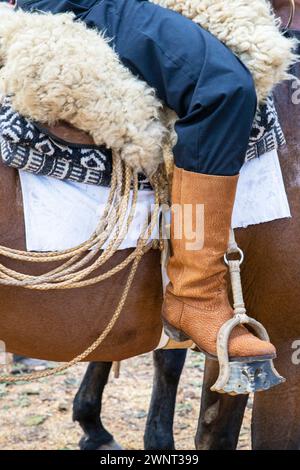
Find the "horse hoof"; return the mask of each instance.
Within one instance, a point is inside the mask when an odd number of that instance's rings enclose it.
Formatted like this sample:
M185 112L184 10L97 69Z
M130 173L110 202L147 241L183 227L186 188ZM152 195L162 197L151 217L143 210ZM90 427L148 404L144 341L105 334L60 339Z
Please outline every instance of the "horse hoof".
M109 443L99 446L97 450L104 451L112 451L110 450L119 451L124 450L114 439L109 442Z
M15 355L14 360L14 364L12 372L13 374L17 374L35 372L43 371L49 368L51 368L51 362L44 360L37 359L33 358L29 358L21 356L17 357Z
M279 375L274 366L272 358L261 361L244 362L232 361L229 362L229 374L228 379L224 381L221 373L216 383L211 388L212 391L233 395L244 394L248 394L254 392L264 391L282 383L286 380Z

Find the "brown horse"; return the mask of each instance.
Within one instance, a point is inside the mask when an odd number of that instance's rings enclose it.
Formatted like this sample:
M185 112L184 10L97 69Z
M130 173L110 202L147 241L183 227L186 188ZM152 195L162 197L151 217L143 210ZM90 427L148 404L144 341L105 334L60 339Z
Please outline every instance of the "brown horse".
M244 274L248 301L251 311L269 328L272 339L278 346L280 360L277 365L281 373L289 378L287 385L256 400L254 414L255 433L259 437L259 429L263 426L255 416L260 414L271 423L265 402L269 403L295 389L298 368L290 363L291 341L300 334L300 326L297 322L297 298L296 282L299 276L296 244L299 225L299 187L297 183L297 148L295 127L296 107L286 110L286 93L283 103L286 115L281 117L289 127L287 134L290 144L287 154L282 153L282 162L294 216L291 221L283 221L252 228L239 234L240 241L247 254L247 263ZM94 340L98 332L102 331L112 315L112 308L116 303L125 284L128 269L116 275L113 281L108 280L101 284L80 290L37 292L0 286L1 304L0 329L1 339L6 342L7 350L20 354L55 360L64 360L72 358ZM162 296L159 260L159 253L152 251L147 254L142 261L123 313L116 327L103 344L89 359L109 361L128 357L152 350L158 342L161 330L160 311ZM1 223L0 244L23 250L25 241L21 192L17 172L1 165L0 176L0 217ZM217 446L210 440L223 425L229 430L231 424L228 420L228 400L224 397L216 397L210 393L205 395L204 412L213 403L217 419L210 424L212 431L199 427L199 442L209 442L206 448ZM31 274L42 272L45 268L39 265L35 267L10 261L9 266ZM235 409L240 403L241 413L234 421L235 427L243 412L244 398L229 402ZM175 386L177 381L176 374L181 371L183 353L179 353L178 366L173 372L172 379ZM297 416L295 396L291 396L290 416ZM210 381L214 366L207 365L206 385ZM123 251L116 255L112 263L117 263L126 255ZM286 411L285 422L290 423ZM289 434L284 431L283 440ZM173 388L171 400L175 399ZM256 259L262 253L264 258ZM170 417L168 426L173 423ZM294 114L291 121L291 110ZM253 279L255 273L255 285Z
M298 128L300 120L300 88L287 83L278 87L275 93L277 107L287 140L288 145L280 151L280 159L292 212L293 218L238 230L237 238L246 255L246 260L243 272L243 281L248 311L259 319L267 328L278 350L276 365L281 373L287 378L286 384L255 396L253 412L252 439L254 449L300 449L300 413L299 409L300 371L296 355L293 361L294 341L300 339L300 293L298 286L300 275L300 254L299 249L300 235L300 171L299 167L300 145L300 137ZM218 368L215 362L207 360L202 395L201 410L196 438L196 448L201 449L236 449L237 442L248 396L232 397L211 392L210 387L216 380ZM154 384L144 441L146 449L174 449L174 442L172 430L174 410L177 387L185 358L185 351L156 351L153 356L155 369ZM111 363L95 363L90 365L74 402L74 418L78 420L85 432L85 437L81 442L81 448L98 448L103 445L115 447L111 436L102 425L100 415L102 393L109 374ZM286 23L290 13L286 0L279 0L273 3ZM300 30L300 0L296 1L298 8L291 27L295 30ZM300 64L292 70L296 76L300 77Z

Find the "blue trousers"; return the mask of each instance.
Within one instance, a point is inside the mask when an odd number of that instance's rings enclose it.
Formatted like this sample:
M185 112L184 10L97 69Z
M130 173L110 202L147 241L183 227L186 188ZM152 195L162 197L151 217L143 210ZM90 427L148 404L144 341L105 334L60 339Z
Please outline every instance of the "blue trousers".
M72 11L89 26L105 32L112 40L110 44L114 47L122 62L134 73L155 89L159 98L177 113L178 117L176 128L178 138L174 150L175 162L177 166L189 171L215 175L235 175L239 172L244 160L257 103L254 85L250 72L230 50L211 34L190 20L172 11L153 4L146 0L83 0L76 2L61 0L18 0L18 6L25 10L38 9L55 13Z

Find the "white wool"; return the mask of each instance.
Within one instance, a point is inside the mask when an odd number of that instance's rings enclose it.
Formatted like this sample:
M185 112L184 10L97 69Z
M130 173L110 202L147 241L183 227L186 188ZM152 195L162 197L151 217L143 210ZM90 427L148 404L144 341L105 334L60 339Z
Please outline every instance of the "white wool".
M170 129L170 119L162 114L162 105L155 95L155 91L144 82L135 77L120 61L117 55L102 35L88 28L81 22L73 22L73 14L38 14L12 10L0 4L0 66L0 94L12 95L12 104L16 111L34 120L51 124L62 119L91 134L96 144L109 147L133 168L151 175L162 161L162 147ZM295 59L293 53L294 41L283 37L266 1L261 0L188 0L154 0L154 2L175 10L198 22L230 47L245 63L253 74L259 99L263 101L278 82L288 77L287 69ZM174 112L171 117L174 123ZM171 131L173 142L175 137Z
M117 55L109 45L107 40L94 30L88 29L83 23L73 22L73 14L51 15L30 14L20 11L14 12L5 8L1 11L0 32L0 57L4 64L0 74L0 94L12 95L12 104L15 110L36 121L52 124L59 120L63 120L84 131L89 132L97 145L105 145L117 153L131 166L150 175L155 171L162 158L162 145L165 129L159 118L162 105L155 95L155 91L144 82L135 77L127 68L122 65Z

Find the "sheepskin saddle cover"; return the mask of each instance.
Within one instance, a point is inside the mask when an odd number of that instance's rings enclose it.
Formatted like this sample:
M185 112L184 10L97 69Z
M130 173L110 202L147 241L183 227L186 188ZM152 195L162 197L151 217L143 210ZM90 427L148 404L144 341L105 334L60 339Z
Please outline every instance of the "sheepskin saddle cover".
M10 96L13 108L23 116L37 122L52 125L59 121L64 121L81 130L89 133L97 146L105 146L136 170L151 176L163 160L162 151L164 145L175 143L174 123L177 117L164 107L155 95L155 91L132 74L120 61L116 53L109 45L109 40L94 30L89 29L81 22L74 22L72 14L53 15L16 11L1 5L0 10L0 66L0 94ZM153 0L161 5L176 10L206 28L232 49L244 62L252 72L260 102L265 101L275 85L282 80L289 78L288 69L295 60L294 49L296 41L284 37L280 32L278 22L275 18L268 1L262 0Z

